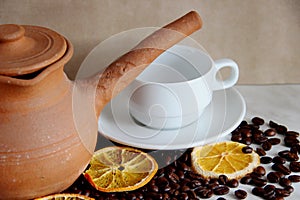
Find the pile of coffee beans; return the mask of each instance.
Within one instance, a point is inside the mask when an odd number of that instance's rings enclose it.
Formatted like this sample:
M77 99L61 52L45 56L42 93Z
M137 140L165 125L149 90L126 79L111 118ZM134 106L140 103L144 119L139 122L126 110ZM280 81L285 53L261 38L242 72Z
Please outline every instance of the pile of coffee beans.
M300 171L300 164L299 160L300 148L298 137L299 133L294 131L290 131L284 126L271 121L268 124L268 128L264 131L259 129L262 125L266 125L263 119L259 117L254 117L250 123L243 121L232 133L231 140L242 143L248 146L242 149L244 153L250 153L254 151L260 155L261 165L256 168L253 172L241 178L240 180L234 179L229 180L227 176L221 175L217 178L207 179L196 173L191 169L191 158L190 156L192 149L177 150L171 151L159 151L155 152L147 151L158 161L160 168L154 178L146 185L134 191L114 193L104 193L96 190L87 182L83 176L80 176L74 184L64 192L81 194L101 200L116 199L120 200L124 199L129 200L156 200L158 199L169 200L208 199L212 197L218 200L231 199L244 199L250 195L246 192L249 191L254 195L264 199L277 200L282 199L289 196L294 190L292 184L300 182L300 175L296 173ZM275 145L280 145L281 151L278 151L278 155L272 156L267 154ZM270 164L272 171L267 172L266 169ZM246 190L242 186L252 187L252 190ZM227 195L231 190L233 196ZM284 138L282 142L280 138ZM279 133L281 136L277 137Z
M256 146L256 153L260 155L260 159L262 166L257 167L253 172L247 175L240 180L240 183L253 186L252 193L253 194L264 199L284 199L284 197L288 197L294 190L292 186L292 182L300 182L300 175L289 175L293 172L300 172L300 161L299 163L300 146L298 138L300 133L293 131L289 131L286 126L278 124L272 121L269 121L268 128L264 131L259 128L266 123L261 117L253 117L250 124L245 121L243 121L237 129L232 132L231 140L249 145L242 150L246 153L250 153L254 146ZM280 147L281 151L278 151L277 155L273 156L267 155L267 152L271 150L276 145L281 145ZM271 171L266 174L265 166L271 166L272 171ZM279 139L283 137L283 142Z

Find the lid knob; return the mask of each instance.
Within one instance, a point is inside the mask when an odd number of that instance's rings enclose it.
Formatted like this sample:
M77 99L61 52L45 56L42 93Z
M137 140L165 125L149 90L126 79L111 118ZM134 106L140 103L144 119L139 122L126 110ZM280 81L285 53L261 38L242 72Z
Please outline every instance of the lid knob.
M23 37L25 32L25 30L22 26L14 24L3 24L5 25L0 25L0 42L9 42L17 40Z

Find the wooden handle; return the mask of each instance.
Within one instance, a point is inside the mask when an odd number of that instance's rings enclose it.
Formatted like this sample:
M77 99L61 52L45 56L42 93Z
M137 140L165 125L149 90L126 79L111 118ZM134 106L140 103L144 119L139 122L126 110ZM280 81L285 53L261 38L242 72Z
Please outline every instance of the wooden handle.
M167 25L156 31L142 41L130 51L120 57L108 66L100 75L96 93L96 106L97 116L99 116L100 112L108 102L128 85L152 62L162 53L169 48L202 27L202 21L198 13L194 11L192 11Z

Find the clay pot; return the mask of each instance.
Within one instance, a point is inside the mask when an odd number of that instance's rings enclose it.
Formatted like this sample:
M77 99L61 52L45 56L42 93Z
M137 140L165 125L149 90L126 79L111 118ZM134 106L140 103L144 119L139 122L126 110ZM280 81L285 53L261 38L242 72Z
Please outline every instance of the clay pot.
M0 145L0 199L28 199L62 191L70 186L86 168L92 156L97 140L97 118L106 104L125 87L149 64L166 49L201 27L201 21L197 13L191 12L178 20L168 25L149 36L129 52L118 59L106 68L104 72L95 75L89 79L73 82L68 79L63 70L64 65L71 59L73 52L73 47L67 39L55 32L46 28L34 26L23 26L8 24L0 26Z

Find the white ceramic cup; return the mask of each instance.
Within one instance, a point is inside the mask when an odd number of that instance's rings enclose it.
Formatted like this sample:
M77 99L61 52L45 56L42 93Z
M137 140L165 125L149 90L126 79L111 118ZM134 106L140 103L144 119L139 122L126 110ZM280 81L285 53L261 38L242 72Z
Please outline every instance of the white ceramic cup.
M213 61L208 54L199 49L181 45L175 45L162 54L137 77L129 87L130 94L129 107L129 111L132 117L137 121L151 128L158 129L175 129L189 125L197 120L212 99L213 91L224 89L231 87L237 82L239 74L238 66L232 59L222 59ZM224 67L230 67L230 76L225 80L219 80L217 74Z

